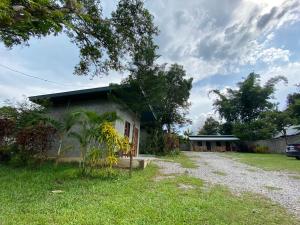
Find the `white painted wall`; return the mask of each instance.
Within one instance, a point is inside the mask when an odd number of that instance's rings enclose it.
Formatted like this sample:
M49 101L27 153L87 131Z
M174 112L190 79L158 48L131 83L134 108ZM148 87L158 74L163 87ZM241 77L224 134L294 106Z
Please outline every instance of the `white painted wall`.
M137 152L137 156L139 152L140 126L140 119L136 117L134 113L129 110L110 100L106 99L98 99L96 100L88 100L66 103L62 105L53 107L50 111L50 114L57 118L61 117L65 112L79 110L81 109L94 111L100 114L107 112L116 112L121 119L115 122L115 127L120 134L124 136L125 125L125 121L128 121L130 124L130 142L132 141L133 129L134 123L137 129L138 127L139 133ZM80 155L79 143L75 139L71 138L67 138L64 142L65 145L73 146L73 150L65 153L64 156L67 157L79 157ZM55 157L57 153L58 145L58 139L54 144L51 150L49 151L48 156Z
M120 106L116 105L117 109L117 111L116 111L118 116L121 117L121 120L117 120L115 124L115 127L118 131L120 133L123 135L124 135L125 127L125 123L127 120L130 124L130 134L129 138L130 144L132 141L134 129L133 130L134 126L138 129L138 136L137 153L137 157L139 153L140 133L140 120L134 113L127 109L121 108Z

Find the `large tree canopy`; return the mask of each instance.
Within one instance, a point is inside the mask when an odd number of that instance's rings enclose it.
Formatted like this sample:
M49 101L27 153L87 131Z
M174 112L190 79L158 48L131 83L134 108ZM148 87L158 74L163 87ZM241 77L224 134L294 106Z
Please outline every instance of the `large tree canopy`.
M201 135L216 135L220 133L220 123L212 117L208 117L205 122L202 128L199 130L198 134Z
M227 133L233 133L243 139L252 140L268 138L273 134L275 127L272 123L265 123L262 119L262 114L271 110L274 110L276 106L271 100L275 91L275 85L281 81L287 82L286 78L282 76L277 76L269 80L262 86L259 81L260 75L251 72L246 79L238 83L236 89L228 88L225 94L218 90L211 91L216 94L217 98L214 102L214 106L220 117L226 121L223 126Z
M120 0L115 11L108 17L104 17L100 0L4 0L0 2L0 39L6 47L10 48L16 45L23 44L28 44L29 38L39 38L50 35L56 35L65 32L72 42L76 44L80 50L80 61L75 69L75 73L79 75L97 75L108 72L109 69L118 70L126 68L128 62L133 61L134 57L139 56L139 51L150 44L153 45L153 36L158 33L158 29L153 23L153 17L145 7L142 0Z
M119 88L119 95L126 99L126 104L136 112L141 113L149 110L149 106L153 110L157 118L157 125L162 129L165 125L170 133L171 129L174 125L181 125L188 121L185 116L186 112L190 105L188 101L192 84L192 78L187 79L185 71L181 65L173 64L167 70L165 65L161 66L148 67L148 70L138 70L134 72L126 79L122 83L122 88ZM126 91L126 87L130 87L133 91Z
M291 117L295 119L295 124L296 122L298 126L300 123L300 93L298 92L299 93L295 93L288 95L288 106L287 110L291 116ZM300 127L299 128L300 130Z

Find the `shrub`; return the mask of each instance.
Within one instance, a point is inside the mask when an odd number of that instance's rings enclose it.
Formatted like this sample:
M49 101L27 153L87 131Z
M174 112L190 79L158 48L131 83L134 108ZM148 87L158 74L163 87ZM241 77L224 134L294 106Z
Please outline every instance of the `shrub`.
M16 125L14 120L6 118L0 118L0 147L8 145L12 138L14 133L15 127Z
M238 142L237 145L236 150L239 152L246 152L250 153L252 152L253 154L255 147L255 145L250 144L243 142Z
M20 162L26 163L32 160L40 161L44 161L47 157L47 150L49 150L51 146L52 142L53 141L51 141L56 133L56 129L53 127L49 125L42 124L38 124L36 125L24 128L17 133L16 138L16 143L19 149L18 155L19 154L18 158L20 158Z
M147 130L147 134L145 140L141 142L140 151L140 153L147 154L155 154L160 155L158 154L163 154L164 150L164 136L163 132L159 129L152 128L148 128Z
M175 134L165 134L164 137L164 152L165 154L169 154L172 151L178 148L179 148L179 139L177 135Z
M14 120L12 119L4 118L0 118L0 163L1 161L6 162L10 160L10 158L11 148L14 142L14 136L15 127L16 125Z
M181 152L179 148L174 148L176 149L171 150L168 155L173 156L177 156L181 154Z
M256 147L255 145L254 152L257 153L268 153L269 151L269 150L268 146L261 146L257 145Z

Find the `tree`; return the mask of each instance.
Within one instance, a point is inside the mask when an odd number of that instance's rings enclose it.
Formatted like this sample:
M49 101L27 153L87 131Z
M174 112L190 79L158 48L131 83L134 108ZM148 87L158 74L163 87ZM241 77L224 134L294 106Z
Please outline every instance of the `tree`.
M188 101L190 95L190 91L192 87L192 78L186 79L186 73L182 65L174 64L166 71L162 71L161 75L163 90L161 98L161 102L160 106L156 107L161 117L161 123L167 126L168 133L170 133L171 129L174 124L180 125L184 124L189 121L186 118L187 110L191 104Z
M186 73L182 66L176 64L172 64L169 69L165 69L165 65L159 66L149 67L148 70L138 70L133 72L127 79L122 82L121 88L118 88L119 92L118 96L122 96L126 100L126 104L134 111L140 113L147 111L149 111L149 107L152 109L156 116L157 126L161 129L165 126L167 129L168 133L171 133L171 128L175 125L181 125L188 121L185 116L190 105L188 101L192 84L192 78L186 79ZM132 91L127 91L129 86ZM144 75L142 75L141 71L145 71Z
M254 73L250 73L247 78L237 84L237 89L228 88L225 94L218 90L212 90L211 93L217 94L217 98L214 102L214 106L220 117L226 121L225 123L227 131L228 132L231 127L231 132L244 139L254 140L269 137L271 137L273 128L271 124L267 127L263 126L263 121L260 121L262 113L275 109L276 104L270 101L272 98L275 91L275 85L281 81L287 82L286 78L282 76L277 76L267 81L262 87L259 81L259 75Z
M153 37L158 33L158 29L153 23L153 17L148 10L144 8L144 3L140 0L120 0L115 11L112 12L110 17L104 17L100 0L8 0L0 2L0 39L6 47L11 48L16 45L23 44L28 44L29 38L40 38L51 35L57 35L63 32L67 34L71 42L76 44L80 50L80 61L75 68L75 74L82 75L92 74L97 75L108 72L109 69L118 70L126 68L126 61L133 61L138 52L151 42L153 45Z
M220 123L212 117L208 117L205 122L203 126L199 131L198 134L201 135L215 135L219 134L220 128Z
M299 125L300 123L300 93L295 93L288 95L288 103L287 110L290 114L295 120L294 122L298 124L295 125Z
M116 153L118 151L123 151L128 152L129 148L129 143L127 138L119 134L112 124L114 122L119 118L115 112L110 112L104 113L100 115L93 111L78 111L72 113L74 117L78 118L76 125L77 125L77 129L70 132L68 135L78 140L80 147L80 156L81 160L79 165L83 175L87 173L87 169L90 169L90 172L97 166L101 164L107 164L111 168L117 162Z
M281 133L284 137L286 142L286 144L288 144L287 139L287 135L286 131L288 127L294 124L295 120L293 119L288 111L279 111L275 110L273 111L265 112L264 115L263 115L267 123L270 122L275 126L276 131Z

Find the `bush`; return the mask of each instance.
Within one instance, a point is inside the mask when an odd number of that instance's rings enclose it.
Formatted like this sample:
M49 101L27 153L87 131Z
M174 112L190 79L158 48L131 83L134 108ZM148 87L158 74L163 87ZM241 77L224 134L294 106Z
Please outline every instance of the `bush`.
M255 145L254 152L257 153L268 153L269 151L269 150L268 146L261 146L257 145L256 147Z
M15 127L16 125L14 120L13 119L5 118L0 118L0 162L6 162L10 160L11 145L12 147L14 140L14 135Z
M14 156L22 163L27 164L27 162L31 162L32 160L38 162L44 161L47 157L47 150L49 150L51 146L53 137L56 133L56 129L49 125L42 124L38 124L33 126L24 128L17 133L16 138L16 143L19 149L18 156Z
M2 147L8 145L12 138L14 133L15 127L16 125L14 120L6 118L0 118L0 147Z
M181 154L181 152L179 148L174 148L176 149L171 150L168 155L173 156L177 156Z
M255 146L250 144L248 144L244 142L238 142L237 145L237 149L236 149L238 152L242 152L253 153L255 148Z
M169 154L176 149L180 148L179 147L179 139L177 135L175 134L165 134L164 137L164 152L165 154Z
M164 150L164 138L163 133L161 130L153 128L148 128L147 133L147 135L145 139L141 144L140 149L140 153L145 154L157 154L155 155L163 154Z

